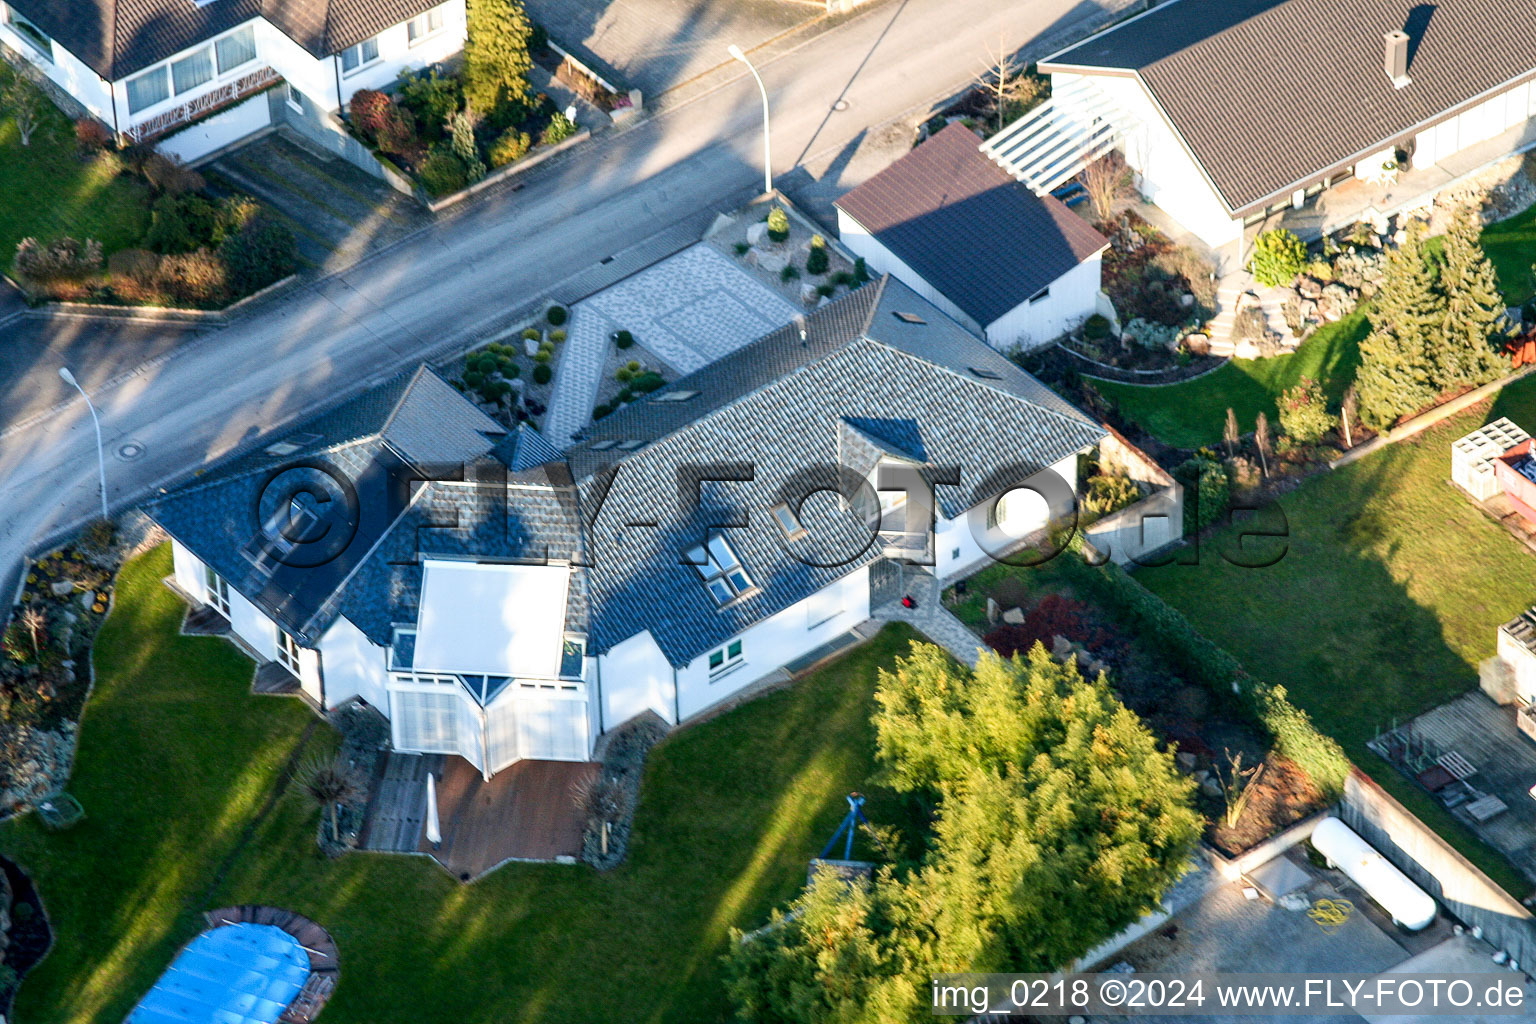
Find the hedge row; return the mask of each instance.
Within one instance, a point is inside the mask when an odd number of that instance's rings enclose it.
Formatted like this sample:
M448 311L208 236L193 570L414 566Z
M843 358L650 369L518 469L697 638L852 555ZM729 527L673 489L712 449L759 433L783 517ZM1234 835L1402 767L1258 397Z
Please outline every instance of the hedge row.
M1069 549L1060 556L1064 572L1145 638L1157 644L1168 661L1191 679L1200 682L1224 700L1235 700L1255 720L1275 745L1279 753L1299 765L1330 798L1340 795L1351 763L1339 743L1318 730L1307 712L1290 702L1284 688L1256 679L1228 652L1204 636L1183 615L1112 562L1095 568L1084 561L1081 537L1074 537Z

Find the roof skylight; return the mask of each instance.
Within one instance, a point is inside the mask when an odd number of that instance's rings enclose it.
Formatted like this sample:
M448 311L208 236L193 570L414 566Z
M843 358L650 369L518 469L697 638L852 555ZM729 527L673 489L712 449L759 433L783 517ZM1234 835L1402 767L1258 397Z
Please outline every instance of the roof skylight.
M916 325L924 325L928 322L921 317L913 313L898 311L893 311L893 316L904 323Z

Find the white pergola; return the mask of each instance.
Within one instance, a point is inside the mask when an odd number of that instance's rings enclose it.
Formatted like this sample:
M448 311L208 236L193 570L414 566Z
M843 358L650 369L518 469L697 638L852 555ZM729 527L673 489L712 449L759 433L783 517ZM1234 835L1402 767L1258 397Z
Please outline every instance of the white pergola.
M1138 123L1088 77L1072 79L1054 91L1052 97L980 145L982 152L1041 197L1079 174L1083 169L1116 147Z

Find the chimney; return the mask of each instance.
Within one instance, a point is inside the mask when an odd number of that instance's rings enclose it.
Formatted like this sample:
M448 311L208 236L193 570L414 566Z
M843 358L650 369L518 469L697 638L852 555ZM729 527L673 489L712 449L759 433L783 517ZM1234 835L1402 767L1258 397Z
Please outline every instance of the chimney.
M1400 29L1385 33L1385 46L1384 69L1395 88L1399 89L1410 84L1411 80L1408 74L1408 49L1410 37Z

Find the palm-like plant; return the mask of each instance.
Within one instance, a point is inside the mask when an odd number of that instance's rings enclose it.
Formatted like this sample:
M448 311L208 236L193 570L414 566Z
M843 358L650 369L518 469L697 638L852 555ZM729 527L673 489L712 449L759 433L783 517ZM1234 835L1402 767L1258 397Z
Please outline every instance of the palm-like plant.
M335 842L340 842L338 812L339 805L360 798L364 790L363 783L356 771L338 755L331 756L315 755L301 764L295 774L295 779L310 797L329 818L331 838Z
M40 659L39 634L46 629L47 619L43 612L36 608L29 607L22 612L19 619L22 626L28 631L34 654L34 660Z

